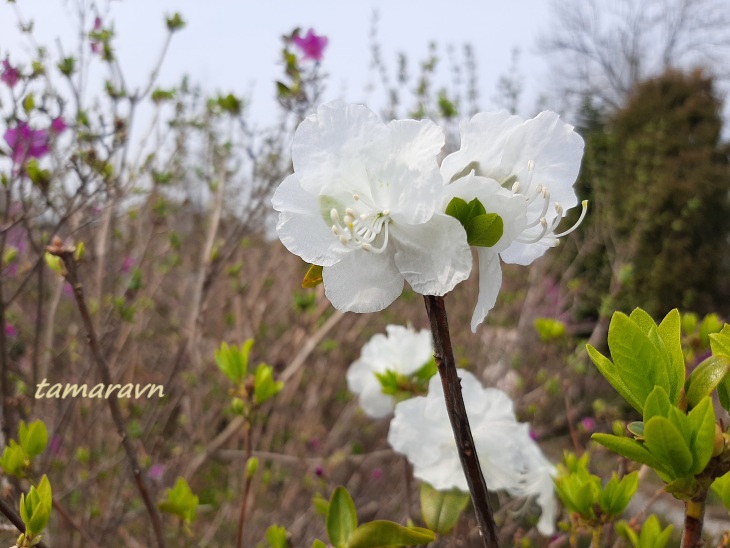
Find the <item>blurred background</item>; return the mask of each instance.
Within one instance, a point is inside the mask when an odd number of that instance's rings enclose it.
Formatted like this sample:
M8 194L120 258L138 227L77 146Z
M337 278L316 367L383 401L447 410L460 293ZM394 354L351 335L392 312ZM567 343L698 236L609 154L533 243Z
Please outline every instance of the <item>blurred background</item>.
M730 5L723 0L524 0L502 4L472 0L335 3L272 2L249 7L233 1L52 0L36 3L19 1L0 5L0 109L4 139L0 144L0 258L0 350L3 442L15 437L20 420L44 419L50 433L48 450L33 463L33 477L48 473L57 501L47 541L50 546L152 546L153 539L105 400L34 398L37 383L96 383L100 381L72 289L44 256L53 235L86 251L77 270L99 347L115 382L164 385L164 399L122 399L118 403L155 501L182 475L201 501L196 520L186 529L170 516L162 518L172 546L233 546L244 481L244 427L231 406L231 386L213 358L222 341L237 345L254 338L250 364L268 363L284 390L256 411L249 435L261 465L251 488L244 546L262 544L268 525L285 525L293 546L310 545L325 529L310 500L342 483L352 492L362 521L385 518L400 521L418 515L418 498L405 461L386 445L388 422L367 419L346 387L345 372L367 340L390 324L428 326L421 297L409 290L383 313L364 315L336 313L319 288L301 288L308 265L286 251L274 236L270 194L291 171L290 143L298 123L322 102L335 99L366 104L383 118L432 118L448 133L445 153L459 147L458 124L481 110L503 109L530 118L545 109L555 110L584 137L586 148L576 193L591 202L588 217L559 247L528 268L505 266L501 297L485 325L473 336L468 326L478 290L474 276L446 298L457 360L489 385L506 389L550 460L558 461L564 449L584 451L592 433L635 418L584 355L586 341L604 350L610 314L642 307L658 320L675 307L684 312L684 350L690 368L707 354L708 335L730 314L729 191L726 96L730 48ZM535 508L519 511L505 498L497 515L505 545L548 546L534 530ZM661 483L642 482L643 501L669 523L679 502L654 495ZM468 546L474 523L467 512L454 535L437 545ZM726 511L711 508L706 530L715 536L727 529ZM23 482L3 477L3 492L15 508ZM302 41L310 29L321 39L318 52L307 51ZM605 473L617 467L616 457L596 451ZM10 525L0 532L1 541L12 542L18 535ZM549 330L535 328L540 319L554 320ZM19 153L19 134L33 144Z

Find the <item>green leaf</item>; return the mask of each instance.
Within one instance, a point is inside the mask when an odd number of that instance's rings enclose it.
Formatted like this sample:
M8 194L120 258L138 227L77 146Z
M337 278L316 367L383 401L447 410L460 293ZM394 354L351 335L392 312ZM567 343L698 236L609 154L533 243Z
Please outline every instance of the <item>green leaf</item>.
M166 26L170 32L175 32L183 28L186 24L186 23L178 12L176 12L170 17L166 17Z
M416 527L406 527L390 521L382 520L377 520L363 524L356 528L352 534L347 548L373 548L410 545L423 545L435 541L436 535L431 531L427 529Z
M662 387L658 386L651 391L644 404L644 411L643 415L644 423L654 416L658 416L667 417L671 406L668 395Z
M470 246L487 247L493 247L501 238L504 231L504 224L502 219L497 213L489 213L476 216L470 220L465 228L467 233L467 241Z
M727 375L723 380L717 387L718 398L722 406L726 411L730 412L730 375Z
M634 421L630 423L625 427L638 439L643 439L644 435L644 421ZM620 433L621 431L616 432Z
M638 472L634 472L619 479L616 473L603 488L598 499L598 503L603 512L613 517L619 517L625 510L638 487Z
M596 433L591 436L593 440L611 450L631 460L633 460L641 464L645 464L657 470L662 470L663 466L646 448L643 444L631 439L624 437L619 437L608 434L600 433Z
M317 539L313 541L312 548L328 548L327 544L326 544L322 541L318 539Z
M721 355L713 355L701 362L686 381L685 390L687 401L691 407L696 406L705 396L709 396L725 378L730 369L730 357Z
M198 496L193 494L186 480L182 477L178 477L173 488L166 490L165 494L166 498L158 503L158 506L161 511L175 515L182 519L189 524L195 519L199 500Z
M639 402L639 398L634 394L633 390L623 379L621 373L614 363L589 344L585 346L591 359L602 374L619 394L633 407L642 414L643 410L643 400Z
M661 339L668 354L669 359L668 362L667 374L670 382L670 389L667 393L672 401L678 401L680 390L684 384L686 373L685 361L681 343L681 317L677 309L673 309L665 317L657 328L657 332Z
M279 393L283 387L283 382L279 381L274 381L273 374L273 367L262 363L257 368L254 377L254 401L256 405L261 405L269 399Z
M317 513L326 518L329 506L329 501L324 498L320 493L315 493L312 499L312 503Z
M710 345L713 356L723 356L730 357L730 325L726 324L719 333L713 333L709 335Z
M330 499L326 520L326 528L330 542L336 548L347 548L351 536L353 532L357 527L357 518L356 511L353 500L348 492L344 487L340 486L335 489Z
M37 420L27 425L24 421L20 421L19 430L19 442L25 453L31 458L42 454L46 447L48 442L48 433L45 425L42 420Z
M456 490L446 491L439 491L435 489L430 485L425 482L421 484L420 495L421 512L422 518L428 528L442 535L446 535L451 531L458 521L462 511L464 510L470 500L470 496L466 493Z
M455 196L449 203L446 208L445 213L459 220L462 225L465 228L472 219L480 215L486 214L486 210L479 200L475 198L469 203L462 199Z
M666 417L656 416L645 423L645 447L660 464L671 473L673 479L680 478L688 475L692 466L693 456L680 430Z
M248 365L250 350L254 342L254 339L248 339L238 348L234 345L229 347L227 343L222 343L221 347L215 352L215 360L220 370L237 386L244 382L246 376L248 371Z
M687 417L691 432L691 441L690 446L693 457L693 463L690 473L696 475L703 471L707 465L712 455L715 439L715 416L714 409L711 398L708 396L701 400L695 408L691 410Z
M26 468L29 463L26 459L25 451L22 448L16 441L11 439L5 447L1 458L0 459L0 468L7 474L21 478L24 477Z
M287 532L285 528L275 525L271 525L267 530L265 535L267 543L269 544L270 548L287 548L288 546Z

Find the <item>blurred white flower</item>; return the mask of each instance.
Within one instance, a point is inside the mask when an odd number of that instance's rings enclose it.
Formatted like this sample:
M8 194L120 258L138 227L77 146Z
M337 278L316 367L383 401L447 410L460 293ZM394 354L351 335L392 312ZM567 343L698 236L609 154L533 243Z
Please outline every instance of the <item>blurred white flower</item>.
M433 349L431 333L427 330L416 331L403 326L389 325L385 328L388 335L376 334L362 347L360 358L352 363L347 373L347 381L350 391L359 395L359 404L366 414L374 418L382 418L391 413L396 401L394 395L384 393L383 386L377 375L389 372L407 378L421 369L433 359Z
M300 124L294 136L292 150L294 172L281 183L272 200L274 209L280 212L276 232L287 249L311 264L323 266L323 280L326 294L334 306L343 311L372 312L384 309L402 293L404 278L418 294L443 295L469 276L472 259L465 232L458 221L438 210L443 185L437 159L445 140L442 130L430 121L396 120L384 125L367 107L334 102L323 105Z
M513 403L507 394L495 388L484 388L470 372L459 370L463 395L477 454L489 490L504 490L513 496L535 497L542 510L537 528L544 535L553 534L556 508L552 478L556 470L544 456L534 440L530 437L528 424L517 422L513 409ZM396 405L387 440L394 450L405 455L413 466L415 476L438 490L458 489L468 491L467 481L461 466L447 412L440 377L431 378L428 395L407 400Z
M480 113L461 125L461 148L444 159L441 170L445 185L441 206L443 210L455 196L469 202L476 197L488 213L497 213L503 220L503 234L495 246L477 247L480 275L480 292L471 323L472 331L483 321L495 303L501 284L500 256L505 262L526 265L543 255L548 248L556 246L560 238L570 232L581 222L586 210L585 202L580 220L568 231L556 233L557 226L568 210L578 204L573 187L579 171L584 145L582 138L573 131L573 126L561 122L557 114L545 111L529 121L503 111L491 113Z

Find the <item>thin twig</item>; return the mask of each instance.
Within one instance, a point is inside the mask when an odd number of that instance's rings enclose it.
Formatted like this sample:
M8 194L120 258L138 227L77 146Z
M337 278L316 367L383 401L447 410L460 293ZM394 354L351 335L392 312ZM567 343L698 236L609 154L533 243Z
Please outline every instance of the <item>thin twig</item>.
M464 471L475 511L478 525L485 546L489 548L499 548L499 542L492 509L489 502L487 486L480 467L465 407L449 334L447 316L443 297L425 295L424 299L434 341L436 362L441 379L448 413L454 435L461 464Z
M66 270L65 277L73 289L74 295L87 335L89 346L103 382L107 386L112 386L112 379L109 369L100 349L96 332L85 299L82 285L79 280L74 257L75 247L65 247L58 238L54 238L52 245L47 248L48 252L60 258L63 262ZM161 521L155 505L150 496L135 450L128 435L116 394L112 390L107 399L112 417L132 471L133 476L136 486L145 506L151 522L158 547L164 548L166 544L164 538Z

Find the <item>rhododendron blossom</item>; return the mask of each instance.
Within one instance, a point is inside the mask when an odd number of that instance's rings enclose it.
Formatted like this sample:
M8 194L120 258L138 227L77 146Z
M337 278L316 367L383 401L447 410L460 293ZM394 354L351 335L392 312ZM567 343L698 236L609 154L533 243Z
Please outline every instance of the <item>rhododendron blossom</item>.
M556 507L552 477L556 471L532 439L528 424L517 422L511 400L507 394L495 388L484 388L470 372L459 370L464 401L472 432L475 447L486 483L492 490L505 490L513 496L535 497L542 511L537 527L543 535L553 534ZM437 375L430 380L428 396L408 399L396 405L387 440L394 450L405 455L413 466L414 475L439 490L459 489L466 492L468 488L466 478L462 469L445 403L441 379Z
M8 87L13 88L17 83L20 77L18 69L12 66L7 58L2 61L3 72L0 75L0 80L8 86Z
M372 312L384 309L401 294L405 279L418 294L442 296L469 276L472 260L464 229L457 220L437 210L443 189L437 158L444 143L443 131L430 121L396 120L384 125L367 107L334 102L320 106L317 112L304 120L294 135L292 150L294 173L284 180L275 192L272 202L279 214L277 234L287 249L311 264L322 266L325 293L335 307L343 311Z
M359 403L366 414L374 418L382 418L391 413L395 405L394 395L384 393L382 384L377 375L389 372L408 378L432 360L433 348L431 335L428 330L415 331L411 328L390 324L386 328L387 335L376 333L362 348L360 359L352 363L347 373L347 381L349 390L359 395Z
M40 158L46 155L49 151L49 142L47 130L34 130L26 122L19 122L15 128L8 128L4 134L4 138L11 151L11 157L16 166L24 164L29 158Z
M477 247L480 272L480 292L471 325L473 332L494 305L501 285L500 256L505 262L528 265L573 229L558 234L557 227L567 211L578 203L573 187L578 174L583 150L583 141L570 125L561 122L557 114L546 111L527 121L503 111L492 113L480 113L461 125L461 148L444 159L441 169L445 184L442 206L444 210L455 196L467 202L477 198L488 213L498 213L504 225L502 236L493 247ZM581 222L587 208L584 201L582 215L575 227Z
M297 35L292 38L293 43L303 52L303 60L309 60L319 61L322 59L324 50L328 43L328 38L325 36L315 34L313 29L309 29L307 33L303 38Z

